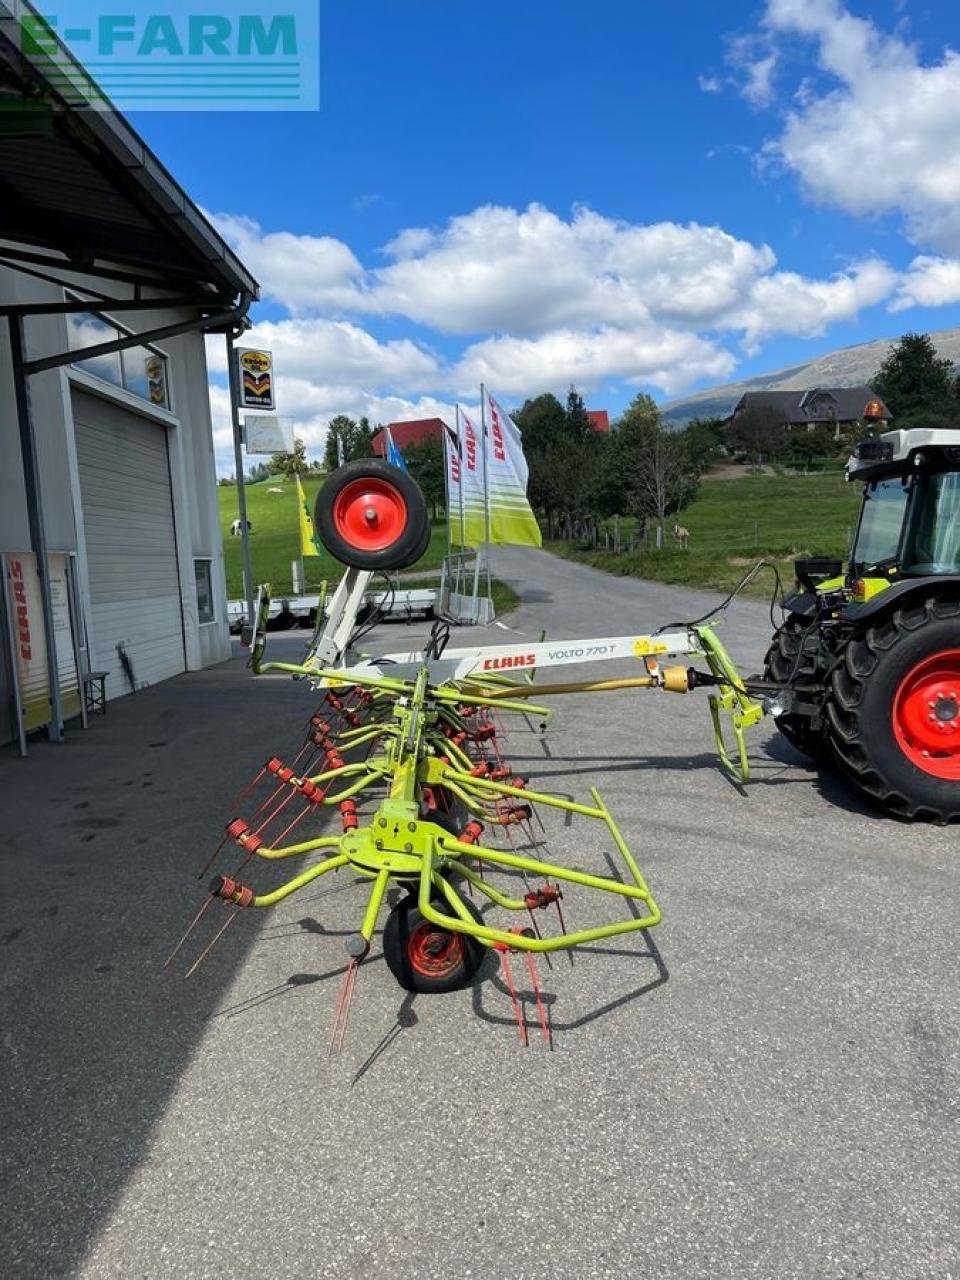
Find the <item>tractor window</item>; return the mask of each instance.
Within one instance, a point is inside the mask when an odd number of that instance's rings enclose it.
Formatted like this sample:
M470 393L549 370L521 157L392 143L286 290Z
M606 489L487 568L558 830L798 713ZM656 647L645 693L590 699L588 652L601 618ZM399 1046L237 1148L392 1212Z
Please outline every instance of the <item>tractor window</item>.
M896 559L898 551L908 489L899 477L872 483L867 486L852 556L853 564L861 569Z
M923 473L915 479L902 560L902 572L915 574L939 574L960 572L960 473L954 472Z

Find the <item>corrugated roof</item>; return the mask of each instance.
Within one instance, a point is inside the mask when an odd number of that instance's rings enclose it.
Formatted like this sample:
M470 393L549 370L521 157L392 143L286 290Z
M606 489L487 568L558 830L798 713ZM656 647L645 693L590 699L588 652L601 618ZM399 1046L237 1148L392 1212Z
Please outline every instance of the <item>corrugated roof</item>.
M62 91L64 70L85 77L84 69L62 46L55 65L47 54L21 51L19 35L22 20L37 14L24 0L0 0L0 238L66 255L82 269L107 262L135 270L147 270L192 289L234 295L242 291L258 296L257 282L118 110L79 109L68 102Z

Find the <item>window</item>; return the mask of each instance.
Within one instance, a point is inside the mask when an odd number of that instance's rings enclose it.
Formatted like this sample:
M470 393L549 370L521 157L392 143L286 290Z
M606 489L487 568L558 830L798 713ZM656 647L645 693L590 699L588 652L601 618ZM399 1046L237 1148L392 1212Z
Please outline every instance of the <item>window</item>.
M197 595L198 617L200 625L214 622L216 619L212 581L212 562L208 559L195 559L194 564Z
M869 484L864 495L864 502L852 557L854 563L860 570L878 565L885 561L894 561L897 556L908 490L903 480L896 478Z
M139 345L118 352L76 361L75 367L122 388L154 405L164 408L169 408L167 369L167 358L153 348ZM67 314L69 349L76 350L120 339L129 335L106 318L92 312Z
M904 547L902 568L904 573L923 574L957 573L960 569L960 474L953 472L919 474L914 482L914 490Z

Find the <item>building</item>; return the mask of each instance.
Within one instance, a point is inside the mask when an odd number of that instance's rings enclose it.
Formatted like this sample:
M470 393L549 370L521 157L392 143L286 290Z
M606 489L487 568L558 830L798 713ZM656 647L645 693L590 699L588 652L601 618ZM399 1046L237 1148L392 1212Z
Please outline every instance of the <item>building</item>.
M439 417L418 420L390 423L387 428L395 445L401 451L413 445L418 445L430 440L442 441L445 424ZM379 427L373 432L372 443L374 451L380 457L386 457L386 445L385 428Z
M105 672L106 699L221 661L230 653L204 341L206 332L237 336L258 287L253 278L126 121L116 111L76 109L61 93L66 75L83 71L65 52L51 78L47 59L21 51L10 19L25 10L21 0L0 0L0 446L0 742L18 741L23 752L31 729L60 739L64 721L85 717L81 692L88 672Z
M854 428L862 421L867 404L878 400L885 410L884 421L890 420L891 415L882 401L868 385L852 387L798 390L749 392L740 397L728 421L731 425L749 414L762 414L794 430L804 429L812 431L818 428L829 428L837 434Z
M601 433L609 433L610 429L609 415L607 410L587 410L587 416L594 430Z

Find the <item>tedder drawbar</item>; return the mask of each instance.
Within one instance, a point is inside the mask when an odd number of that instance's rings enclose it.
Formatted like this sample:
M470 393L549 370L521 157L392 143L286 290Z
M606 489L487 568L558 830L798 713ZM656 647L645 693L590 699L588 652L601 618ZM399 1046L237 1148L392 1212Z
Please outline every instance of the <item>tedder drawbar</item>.
M382 944L386 963L401 986L415 992L447 992L470 982L488 948L498 953L523 1042L528 1034L510 961L524 956L544 1038L551 1039L534 957L652 927L661 919L659 909L624 835L595 788L588 804L534 789L505 762L501 750L505 717L545 723L551 712L539 703L556 695L647 688L679 693L707 685L718 750L724 766L744 782L749 774L743 731L764 716L765 700L743 681L712 626L702 620L648 635L449 649L445 623L436 623L424 653L393 653L374 659L358 655L357 612L373 571L404 568L422 555L430 534L425 502L410 476L378 460L363 460L333 471L318 494L314 522L325 545L347 568L302 663L264 662L264 634L270 589L261 588L256 624L248 635L254 672L285 672L323 694L304 741L292 759L269 758L237 801L223 838L201 878L227 843L239 851L239 865L213 879L206 899L174 954L214 903L233 908L187 973L191 974L231 922L244 910L273 906L330 872L345 868L371 882L363 917L347 944L348 961L333 1023L331 1048L342 1044L358 968L369 950L392 884L403 890L384 922ZM550 809L600 825L619 856L623 875L594 873L537 856L545 843L531 827ZM623 659L638 661L638 675L547 684L538 678L546 668ZM303 867L281 886L260 894L242 878L250 862L298 859ZM581 924L588 895L622 904L616 918ZM341 832L311 831L324 809L337 811ZM701 661L702 666L662 664L667 657ZM576 891L576 928L566 897Z

